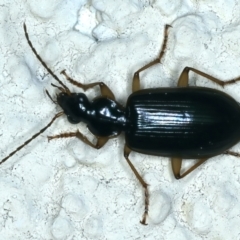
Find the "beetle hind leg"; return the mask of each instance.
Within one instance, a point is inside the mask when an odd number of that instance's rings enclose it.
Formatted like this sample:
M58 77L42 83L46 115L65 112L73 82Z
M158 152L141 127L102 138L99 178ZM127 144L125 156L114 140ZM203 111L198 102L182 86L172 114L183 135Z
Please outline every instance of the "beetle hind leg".
M229 151L225 151L224 154L226 154L231 155L236 157L240 157L240 153L235 152L231 151L227 150Z
M197 163L196 163L182 174L181 173L182 160L184 159L181 158L173 158L171 159L172 169L173 173L176 179L180 179L184 177L190 173L194 170L199 166L205 162L208 158L200 159L199 159Z
M189 83L189 71L192 71L199 75L200 75L213 82L223 87L226 85L236 83L238 81L240 81L240 77L232 79L227 81L223 81L216 78L210 75L198 70L194 68L189 67L185 67L182 72L179 78L178 83L178 87L187 87Z
M148 185L143 179L138 172L132 163L128 158L131 152L131 149L126 146L126 144L125 143L124 150L124 156L131 169L134 173L137 179L138 179L145 191L145 208L143 216L142 221L140 221L141 224L146 225L146 219L148 214L149 206L149 198Z
M199 159L197 163L196 163L182 174L181 174L182 158L171 158L172 170L174 175L176 179L180 179L184 177L190 173L207 160L209 158ZM223 154L231 155L236 157L240 157L240 153L235 152L231 151L227 150L229 151L225 151Z

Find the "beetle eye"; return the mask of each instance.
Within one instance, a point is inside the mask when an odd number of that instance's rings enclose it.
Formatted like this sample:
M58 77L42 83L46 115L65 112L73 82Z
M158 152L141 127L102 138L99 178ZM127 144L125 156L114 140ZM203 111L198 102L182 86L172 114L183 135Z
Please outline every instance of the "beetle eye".
M67 116L68 120L71 124L76 124L80 122L80 120L72 118L71 116Z

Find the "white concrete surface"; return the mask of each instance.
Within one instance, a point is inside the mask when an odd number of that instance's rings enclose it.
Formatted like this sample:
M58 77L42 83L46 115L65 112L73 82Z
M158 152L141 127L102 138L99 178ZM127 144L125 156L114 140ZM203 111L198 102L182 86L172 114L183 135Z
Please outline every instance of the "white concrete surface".
M84 83L103 81L112 89L118 101L123 105L131 91L131 82L134 71L155 58L159 53L165 24L171 24L166 54L162 62L140 75L142 88L152 87L175 86L178 78L184 66L191 66L226 81L240 75L240 0L212 1L180 0L176 1L144 0L66 1L62 0L48 1L29 0L25 1L14 1L1 0L0 9L0 125L0 159L4 157L49 122L59 109L46 97L45 88L54 96L58 90L51 87L50 83L56 83L39 62L29 47L24 35L23 23L26 23L31 41L48 66L66 82L59 72L65 68L70 76ZM190 175L179 181L175 180L171 171L169 159L138 154L131 154L132 161L150 186L150 209L147 227L139 224L144 206L143 190L128 166L123 156L124 135L110 141L100 150L94 150L75 139L56 140L48 143L47 136L79 128L90 137L85 125L73 126L63 117L54 123L52 127L6 162L0 166L0 239L133 239L161 239L168 240L209 239L240 239L240 158L222 155L214 157ZM231 95L240 102L240 83L222 88L201 77L191 74L191 84L219 89ZM86 94L91 98L100 94L97 89ZM232 148L240 153L239 144ZM69 86L72 91L81 91L73 86Z

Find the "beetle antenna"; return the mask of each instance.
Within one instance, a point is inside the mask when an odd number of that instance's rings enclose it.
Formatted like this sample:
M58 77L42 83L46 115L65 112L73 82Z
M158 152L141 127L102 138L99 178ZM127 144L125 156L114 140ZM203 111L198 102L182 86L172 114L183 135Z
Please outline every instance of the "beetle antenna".
M51 84L52 86L57 88L62 92L66 92L64 88L63 90L63 88L56 85L52 83Z
M25 146L31 142L31 141L37 137L42 133L48 128L50 127L55 120L59 117L64 114L64 112L60 112L56 114L48 124L37 133L32 136L31 138L26 141L15 150L12 152L6 157L0 161L0 164L4 163L7 159L14 155L14 154L20 150Z
M57 104L57 101L54 101L53 99L47 90L45 90L45 91L47 95L54 104Z
M64 84L62 82L53 72L46 64L42 59L33 46L31 40L30 42L29 36L27 30L26 24L25 23L23 24L25 35L25 36L30 47L34 53L37 58L45 68L54 78L59 84L63 86L63 87L67 93L71 93L67 86Z

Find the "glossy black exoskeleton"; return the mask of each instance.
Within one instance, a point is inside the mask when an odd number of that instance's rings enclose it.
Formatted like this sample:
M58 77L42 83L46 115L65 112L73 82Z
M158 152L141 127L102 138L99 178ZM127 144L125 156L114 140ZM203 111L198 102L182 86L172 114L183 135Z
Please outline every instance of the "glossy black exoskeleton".
M148 89L136 92L129 96L126 108L129 125L126 130L126 143L132 150L143 153L171 157L178 157L186 159L197 158L208 158L223 153L239 141L240 131L240 106L235 100L228 95L222 92L213 89L201 87L185 87L183 88L172 88Z
M111 99L103 97L99 97L90 102L84 93L73 93L70 95L66 93L60 93L57 97L57 101L59 105L64 111L70 123L75 124L82 122L86 123L88 128L92 134L96 136L103 137L109 137L118 135L121 131L125 130L126 124L125 110L115 101Z
M164 53L167 41L167 33L169 25L165 26L165 35L161 52L158 58L140 69L134 74L132 86L133 93L128 98L127 103L125 108L116 102L114 95L108 87L102 82L97 82L89 84L82 84L74 80L67 75L65 70L61 72L71 84L83 89L85 91L96 86L100 87L101 95L90 102L84 93L72 93L47 66L37 53L29 39L25 24L24 25L25 35L30 46L36 56L42 64L61 86L52 85L61 91L57 95L57 103L64 111L56 114L47 126L41 130L1 161L0 164L4 162L22 148L43 132L59 117L65 113L69 122L73 124L84 122L90 131L96 138L96 142L91 141L79 131L63 133L58 135L48 137L49 140L59 138L76 137L93 148L100 149L111 138L117 137L123 130L125 133L125 138L124 157L137 178L145 190L145 210L141 223L146 225L146 218L148 213L149 199L148 186L129 159L129 155L132 150L146 154L170 157L175 178L179 179L190 173L209 158L221 154L230 154L236 156L240 156L239 154L228 150L240 140L240 106L233 98L223 92L209 88L188 86L188 75L190 70L222 86L233 83L240 80L240 78L235 79L224 82L196 69L187 67L182 72L178 81L178 88L161 88L140 90L140 82L139 73L155 64L159 63ZM181 174L181 169L182 159L194 159L198 159L198 162ZM48 96L52 99L48 92Z

